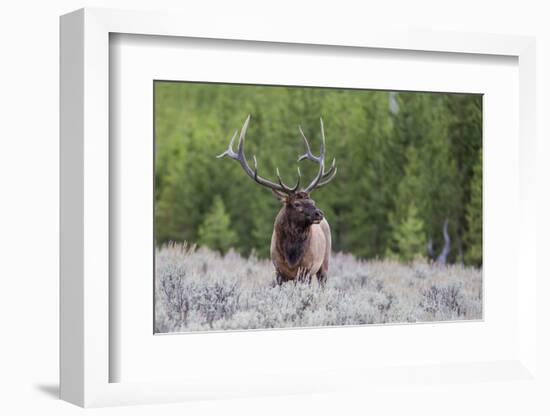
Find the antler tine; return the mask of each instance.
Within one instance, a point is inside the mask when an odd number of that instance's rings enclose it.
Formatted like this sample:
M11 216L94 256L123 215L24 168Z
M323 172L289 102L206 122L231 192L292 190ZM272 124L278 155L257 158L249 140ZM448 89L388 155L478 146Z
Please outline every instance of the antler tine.
M326 179L322 178L324 180L322 180L316 185L315 189L321 188L331 182L334 177L335 177L337 172L337 168L335 167L332 173L332 175Z
M301 173L299 165L297 168L297 172L298 176L297 182L294 188L293 187L293 192L297 191L299 188L299 187L301 180Z
M238 160L238 155L233 150L233 144L238 133L238 129L237 129L231 139L227 150L216 157L217 158L221 158L225 156L229 156L231 158L235 160Z
M257 160L255 155L253 156L254 170L249 166L244 152L244 148L246 133L251 116L249 114L246 119L241 130L238 144L237 153L233 149L233 145L237 135L237 130L232 138L226 151L216 157L220 158L226 156L238 161L246 174L259 184L274 190L286 193L291 193L296 191L300 183L301 175L299 169L298 172L299 176L297 185L293 188L288 187L284 185L277 169L277 173L279 180L279 185L258 175L257 168Z
M307 159L316 163L320 163L319 162L322 157L324 159L325 142L324 127L322 119L320 119L321 125L322 145L321 154L318 158L311 153L311 149L306 137L301 127L299 125L299 130L307 148L307 152L299 157L297 161L301 161ZM328 171L323 173L323 179L332 173L335 168L335 164L336 162L335 158L334 158Z
M320 162L320 157L317 157L312 154L310 146L308 141L300 125L299 127L299 131L304 141L306 148L306 153L300 156L299 155L298 162L299 162L305 159L307 159L313 162L318 163Z
M324 172L323 175L322 180L323 180L330 175L336 170L336 162L335 158L334 158L328 171Z
M325 149L325 141L324 124L322 118L320 118L321 134L321 147L320 156L319 156L323 161L324 163Z
M298 177L296 185L294 187L290 187L283 183L280 173L278 168L276 168L276 172L279 184L285 189L285 192L292 193L296 192L298 190L301 180L301 172L299 167L297 167L297 171Z
M254 169L254 178L253 178L256 182L257 180L258 175L257 172L257 160L255 155L253 155Z
M322 159L319 164L319 170L317 175L312 181L304 190L307 193L311 192L312 190L316 188L323 175L324 167L324 162Z
M325 137L323 121L321 117L320 121L321 131L321 148L319 157L314 156L311 152L311 149L307 140L301 128L299 128L301 134L306 144L307 151L304 155L300 156L299 161L307 159L319 164L319 170L317 175L309 185L303 190L306 192L310 192L317 187L325 185L332 180L336 172L335 159L334 159L328 171L325 171L324 159L325 155Z
M244 145L246 133L249 123L251 116L249 113L243 125L239 139L238 148L238 152L239 160L243 160L246 164L246 159L244 153Z

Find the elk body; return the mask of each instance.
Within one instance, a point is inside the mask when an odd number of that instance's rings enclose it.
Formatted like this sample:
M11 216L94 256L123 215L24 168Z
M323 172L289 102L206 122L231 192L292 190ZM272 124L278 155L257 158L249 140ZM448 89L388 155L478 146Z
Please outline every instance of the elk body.
M296 185L291 187L283 183L278 168L276 171L278 183L263 178L258 175L256 156L253 157L254 165L253 169L249 166L244 153L245 136L250 119L249 114L241 130L238 144L237 153L233 149L233 144L239 131L234 134L226 151L217 157L227 156L238 161L246 174L259 184L272 190L273 194L281 201L282 206L275 220L271 243L271 258L276 271L276 280L279 285L287 281L305 280L310 281L312 276L316 274L319 284L324 285L327 279L331 244L330 227L321 210L316 207L315 202L310 196L311 192L329 183L334 177L337 171L334 159L329 169L325 171L325 140L323 124L321 119L321 151L319 156L313 155L308 141L301 128L299 130L306 147L306 153L299 157L297 161L308 160L319 165L318 172L314 179L304 188L300 187L301 177L300 168L297 169L298 177Z

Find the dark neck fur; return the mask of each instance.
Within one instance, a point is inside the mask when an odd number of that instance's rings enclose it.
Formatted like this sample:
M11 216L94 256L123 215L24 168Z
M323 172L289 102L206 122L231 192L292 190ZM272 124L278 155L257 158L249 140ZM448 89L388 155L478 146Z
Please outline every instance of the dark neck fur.
M298 265L304 254L305 248L310 235L310 225L292 223L283 208L283 210L278 217L276 224L276 231L278 238L277 244L280 252L283 253L286 263L292 268Z

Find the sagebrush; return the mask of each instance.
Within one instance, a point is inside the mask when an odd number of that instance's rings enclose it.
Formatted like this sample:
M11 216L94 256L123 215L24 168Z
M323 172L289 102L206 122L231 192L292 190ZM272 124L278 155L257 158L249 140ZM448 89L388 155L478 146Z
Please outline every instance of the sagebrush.
M203 247L175 244L169 244L156 249L155 302L155 332L170 332L216 330L230 330L395 323L482 319L482 273L480 269L458 265L440 266L422 261L406 264L388 260L376 260L362 261L349 254L334 253L331 258L328 282L323 289L314 280L311 284L290 282L277 287L273 266L270 261L258 259L253 255L246 259L232 250L223 255Z

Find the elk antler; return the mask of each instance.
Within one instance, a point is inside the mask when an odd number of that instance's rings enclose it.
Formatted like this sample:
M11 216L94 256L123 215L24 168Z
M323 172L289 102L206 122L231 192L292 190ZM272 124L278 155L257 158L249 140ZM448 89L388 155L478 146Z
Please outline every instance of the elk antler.
M258 175L257 168L257 164L256 155L253 156L254 166L254 170L251 169L247 162L244 152L244 145L246 133L250 119L250 113L245 121L240 134L237 153L234 152L233 148L233 144L237 135L238 131L236 130L230 142L227 150L216 157L219 158L226 156L238 161L248 176L258 183L275 191L291 194L297 191L299 187L301 179L301 173L299 167L297 168L298 178L296 185L294 187L290 187L283 183L278 168L276 170L278 180L278 184L273 182Z
M297 161L301 161L306 159L319 164L319 170L317 175L309 185L303 190L308 193L329 183L335 176L337 171L335 158L333 160L331 166L328 171L325 171L324 159L325 155L325 138L323 121L321 117L320 121L321 129L321 147L320 154L318 157L312 154L309 143L301 127L298 128L306 146L306 153L300 156Z

